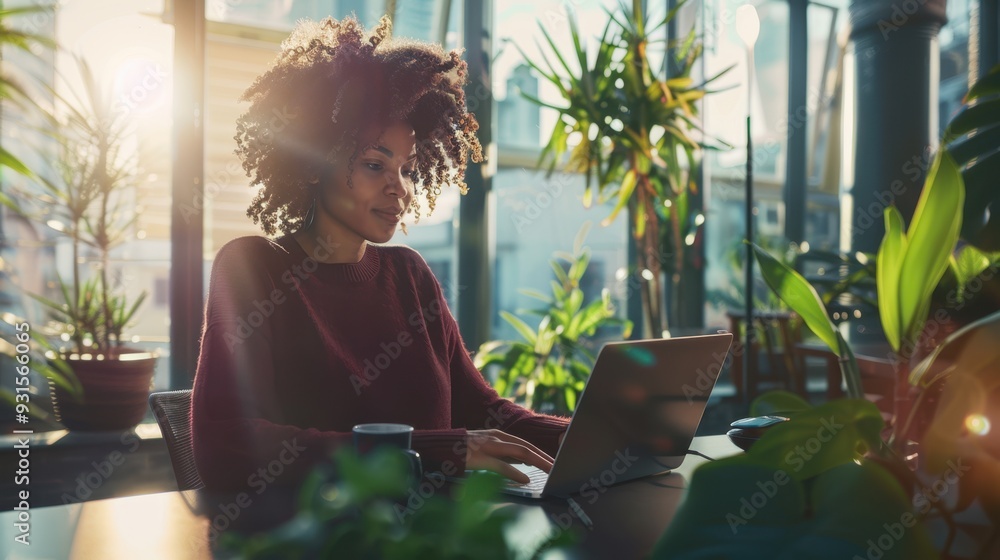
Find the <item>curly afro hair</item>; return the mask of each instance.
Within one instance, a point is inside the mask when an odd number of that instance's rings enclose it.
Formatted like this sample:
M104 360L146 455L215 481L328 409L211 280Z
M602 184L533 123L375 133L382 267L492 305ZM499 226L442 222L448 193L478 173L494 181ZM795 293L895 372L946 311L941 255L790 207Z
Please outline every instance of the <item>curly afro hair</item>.
M333 166L346 164L352 172L355 156L367 146L357 146L357 139L370 126L384 127L399 120L412 125L416 136L415 195L410 207L419 222L419 196L425 196L430 213L443 186L456 185L464 195L467 189L464 180L467 158L483 162L482 148L476 136L478 122L466 109L463 87L467 80L467 66L458 50L445 53L439 45L391 38L391 21L385 15L369 35L355 17L300 22L283 44L281 52L268 70L245 91L240 100L252 104L237 120L236 151L253 186L262 186L246 213L268 235L294 232L301 228L313 196L310 186L318 178L328 178Z

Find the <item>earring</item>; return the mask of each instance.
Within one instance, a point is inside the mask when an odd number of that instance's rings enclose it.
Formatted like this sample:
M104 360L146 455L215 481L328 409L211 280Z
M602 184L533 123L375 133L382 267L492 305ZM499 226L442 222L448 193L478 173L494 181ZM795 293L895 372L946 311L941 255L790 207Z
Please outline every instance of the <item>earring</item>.
M301 229L306 230L312 227L315 219L316 205L316 198L313 198L312 202L308 211L304 219L303 225Z

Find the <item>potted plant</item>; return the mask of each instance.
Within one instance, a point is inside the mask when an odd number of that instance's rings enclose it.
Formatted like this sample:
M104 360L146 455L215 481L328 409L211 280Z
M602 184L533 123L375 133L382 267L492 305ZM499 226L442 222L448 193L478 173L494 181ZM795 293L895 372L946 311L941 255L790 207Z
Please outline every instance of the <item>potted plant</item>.
M34 391L30 387L29 372L38 373L51 383L74 395L79 392L78 384L65 362L58 359L46 360L44 353L54 349L44 337L39 337L36 329L23 317L17 315L14 308L0 314L0 363L12 368L13 391L0 386L0 399L15 412L9 416L14 430L27 422L29 416L46 422L50 417L48 411L32 400ZM21 56L38 57L33 51L35 46L50 49L57 47L50 37L22 29L14 22L23 17L51 16L54 7L45 5L0 9L0 45L16 48ZM0 99L11 103L10 107L33 115L46 114L25 86L21 76L15 76L5 71L0 74ZM2 260L8 245L8 238L0 225L0 300L7 302L13 301L13 294L7 293L8 281L14 272L12 262ZM36 179L38 175L14 154L0 145L0 166L14 171L23 178ZM2 191L0 184L0 203L8 205L14 201Z
M324 558L389 559L431 558L446 560L470 559L511 560L515 558L542 558L546 553L565 554L577 541L577 534L569 530L558 530L528 549L510 541L506 534L514 523L523 522L514 506L496 505L504 481L498 474L480 471L468 475L460 487L449 488L442 473L429 473L416 483L412 483L409 462L393 449L382 449L360 457L353 449L343 448L334 453L331 464L318 467L302 485L294 518L275 528L257 532L231 529L219 535L217 554L222 558L238 558L247 560Z
M565 170L584 173L586 180L583 202L587 208L594 202L595 185L598 201L616 200L614 208L601 223L608 226L622 210L627 209L630 234L637 250L637 264L644 314L643 337L659 337L668 330L668 312L665 308L661 276L667 272L673 302L684 289L679 284L685 266L694 261L693 244L705 220L696 203L697 188L695 180L700 150L708 145L695 139L704 135L697 123L698 111L697 102L709 93L707 86L727 72L729 68L699 84L692 75L703 49L693 30L682 42L668 46L668 57L674 57L678 71L670 76L650 60L649 51L658 42L652 35L669 23L686 2L680 1L658 24L649 23L641 0L633 0L631 10L622 3L618 14L608 10L608 22L600 38L595 58L591 59L583 45L574 19L569 20L574 49L564 58L543 26L539 25L556 63L543 55L544 65L528 60L528 64L556 87L565 106L554 106L522 92L529 101L559 111L559 117L538 161L546 164L550 175L569 150Z
M559 253L550 263L556 277L552 282L552 297L530 290L521 290L522 294L543 301L548 307L529 311L541 318L536 328L511 313L501 310L501 315L524 339L513 341L498 340L481 344L474 359L475 366L485 373L491 366L500 369L494 385L499 394L535 410L552 414L571 415L593 367L595 358L588 346L588 338L593 337L598 329L607 326L621 326L621 336L628 338L632 327L631 322L616 317L608 290L603 290L601 298L585 304L580 282L587 269L590 258L589 250L582 245L589 227L587 222L576 237L573 254Z
M133 427L145 416L157 355L125 346L124 332L147 294L143 293L129 303L121 286L114 282L109 268L111 251L127 239L137 214L128 196L135 184L134 165L121 146L125 125L124 114L112 112L109 98L103 94L86 62L78 59L84 95L74 103L52 91L66 116L52 116L50 134L56 147L53 176L41 173L34 176L40 189L18 189L1 201L19 214L49 228L70 241L72 253L72 279L57 278L58 294L54 299L41 294L29 294L52 312L61 342L70 344L48 352L49 359L65 361L77 381L70 392L65 384L50 381L55 415L66 428L74 430L119 430Z
M721 459L700 467L694 474L687 499L658 546L655 558L685 558L710 552L717 557L736 557L734 550L741 550L740 558L852 558L938 558L923 520L930 510L917 511L910 499L925 492L909 458L914 448L904 443L911 402L901 407L898 399L910 392L897 392L896 414L886 440L883 419L874 404L864 399L858 369L850 348L831 321L825 307L815 290L801 275L757 246L753 247L766 282L784 302L794 309L816 336L838 354L850 397L812 407L798 396L785 393L767 393L754 402L750 414L780 414L791 419L767 431L745 454ZM919 333L920 297L929 285L931 289L944 272L939 248L934 244L957 232L952 219L958 208L942 199L961 197L961 179L948 155L938 155L909 231L896 230L892 222L895 209L887 210L887 233L878 257L879 308L890 339L897 345ZM922 276L907 276L918 297L900 298L900 262L927 269ZM895 239L904 254L902 258L885 247ZM892 331L905 315L907 328ZM899 301L917 310L901 313ZM879 544L882 533L890 534L884 546ZM946 511L937 499L933 502L939 511ZM729 539L718 539L723 532Z
M932 306L932 295L949 268L960 288L990 267L991 256L958 248L966 190L961 168L947 149L938 150L909 226L894 207L885 209L886 231L875 261L880 320L893 352L893 364L897 374L893 410L887 427L874 404L864 400L857 365L851 349L830 321L824 303L804 277L755 246L755 253L769 287L802 317L806 325L838 355L850 397L813 408L794 394L770 393L755 401L750 414L783 414L791 419L767 431L747 454L725 458L699 468L692 479L689 496L657 548L655 557L686 558L711 552L721 558L740 547L740 558L802 557L933 558L949 555L956 536L956 512L977 509L981 536L978 558L995 558L1000 514L1000 437L992 427L1000 422L1000 376L1000 312L994 312L944 337L928 338L929 326L950 321L945 308ZM971 133L992 125L990 113L978 112L980 119L964 118L962 127L951 127ZM970 98L996 89L999 69L971 90ZM942 539L932 542L926 521L933 515L948 528ZM718 537L724 532L728 538L723 544Z

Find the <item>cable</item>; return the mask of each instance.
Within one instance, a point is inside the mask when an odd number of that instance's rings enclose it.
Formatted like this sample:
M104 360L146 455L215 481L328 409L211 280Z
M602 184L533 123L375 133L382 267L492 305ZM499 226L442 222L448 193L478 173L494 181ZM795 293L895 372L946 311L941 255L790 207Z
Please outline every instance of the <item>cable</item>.
M690 454L698 456L703 458L709 461L713 461L717 460L704 454L698 451L689 449L686 454Z

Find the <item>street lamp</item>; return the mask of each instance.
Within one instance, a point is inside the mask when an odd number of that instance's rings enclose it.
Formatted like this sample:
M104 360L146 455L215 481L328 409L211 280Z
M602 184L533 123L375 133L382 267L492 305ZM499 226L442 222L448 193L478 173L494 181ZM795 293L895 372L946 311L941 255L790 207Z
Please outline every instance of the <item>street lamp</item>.
M757 12L752 4L744 4L736 10L736 32L746 47L747 59L747 98L746 141L747 147L745 189L746 252L745 275L745 340L743 360L743 391L744 399L750 399L750 380L753 334L754 329L752 321L754 296L753 291L753 221L753 151L751 129L753 81L753 57L754 47L759 35L760 24Z

